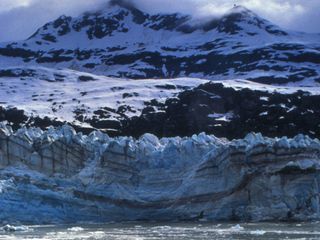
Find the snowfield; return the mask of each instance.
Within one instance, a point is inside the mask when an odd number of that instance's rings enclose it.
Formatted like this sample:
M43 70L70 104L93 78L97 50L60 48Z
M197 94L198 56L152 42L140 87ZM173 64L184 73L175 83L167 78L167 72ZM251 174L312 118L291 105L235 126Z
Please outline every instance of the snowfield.
M19 109L25 110L28 115L33 116L48 117L62 121L72 122L76 122L75 115L79 111L87 117L91 117L93 112L102 108L109 108L115 110L125 106L123 113L128 118L141 115L141 111L147 106L146 103L154 99L160 102L165 102L168 98L172 98L182 91L196 87L210 81L205 79L193 78L161 79L149 79L137 80L113 78L65 69L60 70L41 67L31 67L25 68L18 67L1 69L0 71L10 71L14 73L16 77L0 77L0 104L8 108L15 107ZM221 83L226 87L230 87L237 90L248 89L268 92L273 93L289 94L294 93L300 90L315 95L320 94L320 87L279 86L255 83L247 80L218 80L214 83ZM113 116L109 116L109 119L117 119L118 113ZM27 72L29 76L23 75Z
M0 78L0 105L8 107L15 107L25 110L28 114L42 117L46 116L64 121L74 122L75 110L81 110L89 117L93 111L106 107L117 110L120 106L125 106L129 109L123 113L126 117L139 116L142 109L146 106L145 102L155 99L160 102L165 100L184 90L192 88L209 81L208 80L187 78L177 79L166 79L136 80L112 78L101 76L70 70L60 70L37 67L33 68L12 68L10 69L18 75L23 71L32 71L32 76L28 77L4 77Z

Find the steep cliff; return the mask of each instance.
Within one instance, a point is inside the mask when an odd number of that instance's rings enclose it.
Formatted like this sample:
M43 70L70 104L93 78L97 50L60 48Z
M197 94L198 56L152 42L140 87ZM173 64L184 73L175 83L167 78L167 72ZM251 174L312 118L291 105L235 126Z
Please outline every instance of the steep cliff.
M99 132L94 132L88 136L77 133L69 126L43 131L33 128L19 130L15 132L5 125L0 126L0 203L2 207L0 221L31 223L60 223L86 221L170 220L237 220L254 221L277 220L306 220L319 219L320 141L301 135L289 139L285 137L273 139L264 137L259 134L249 134L242 140L227 141L203 134L193 136L189 138L159 138L147 133L137 140L128 137L112 138Z

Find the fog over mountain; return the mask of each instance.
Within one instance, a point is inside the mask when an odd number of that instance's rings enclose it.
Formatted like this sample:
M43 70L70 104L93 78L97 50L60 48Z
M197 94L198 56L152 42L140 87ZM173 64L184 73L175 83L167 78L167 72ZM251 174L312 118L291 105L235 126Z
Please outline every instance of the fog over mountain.
M216 15L218 16L223 14L235 4L242 5L254 11L263 17L268 19L284 28L300 31L311 32L320 32L319 25L320 14L318 10L320 6L320 1L316 0L310 0L306 1L300 0L269 0L267 3L262 0L216 0L214 1L206 0L132 0L139 8L152 13L165 12L179 12L191 14L198 18L201 17ZM104 6L108 0L90 0L92 1L83 0L1 0L0 5L0 41L7 41L24 39L31 35L37 28L63 14L67 15L76 16L85 11L89 11L98 9Z

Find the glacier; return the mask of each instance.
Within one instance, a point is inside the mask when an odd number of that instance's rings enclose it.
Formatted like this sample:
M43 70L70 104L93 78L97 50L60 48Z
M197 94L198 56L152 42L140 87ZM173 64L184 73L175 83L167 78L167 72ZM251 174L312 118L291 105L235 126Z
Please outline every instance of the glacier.
M250 133L243 139L231 141L202 133L190 137L158 138L151 134L145 134L138 139L130 137L120 137L112 138L98 131L92 132L89 136L78 133L68 125L43 131L38 128L22 128L14 132L8 125L0 123L0 203L1 207L0 222L11 224L17 223L32 224L126 221L244 221L306 221L319 219L320 141L304 135L298 135L291 139L286 137L278 138L267 138L258 133Z

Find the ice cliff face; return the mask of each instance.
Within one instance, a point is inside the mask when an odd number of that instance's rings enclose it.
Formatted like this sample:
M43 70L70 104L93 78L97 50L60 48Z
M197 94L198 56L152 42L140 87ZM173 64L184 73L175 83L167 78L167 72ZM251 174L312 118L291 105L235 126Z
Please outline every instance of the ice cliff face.
M171 220L241 220L252 221L275 220L304 220L319 219L320 144L319 140L300 135L292 139L283 138L279 139L266 138L258 134L249 134L245 139L239 140L227 141L203 134L187 138L159 138L147 133L137 140L127 137L111 138L99 132L94 132L87 136L77 133L70 127L66 126L56 129L52 128L44 132L36 128L23 129L13 132L8 126L0 125L0 203L2 207L0 221L32 223L60 223L84 221Z

